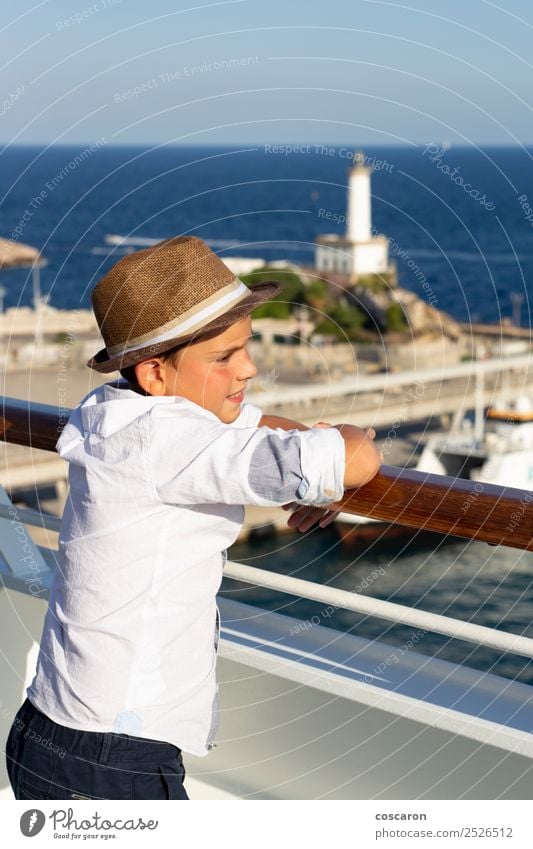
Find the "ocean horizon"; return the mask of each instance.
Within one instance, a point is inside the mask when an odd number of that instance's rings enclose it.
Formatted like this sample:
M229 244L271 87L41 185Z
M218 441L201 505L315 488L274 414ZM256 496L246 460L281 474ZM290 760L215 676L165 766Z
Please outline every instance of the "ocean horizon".
M90 308L90 290L121 253L105 244L108 235L163 239L188 232L213 241L219 255L241 255L313 265L314 238L325 232L341 234L345 231L347 174L358 144L282 143L271 142L243 147L222 145L109 145L104 138L77 145L22 145L6 147L0 153L0 236L38 247L48 263L42 270L42 289L52 306L63 309ZM513 301L520 301L520 324L529 327L531 283L533 276L533 148L488 145L478 148L443 144L362 147L367 163L372 166L372 230L389 238L390 259L396 263L400 284L423 296L422 279L436 296L435 306L462 321L494 322L513 316ZM31 277L27 269L2 272L2 282L6 288L5 307L32 304Z

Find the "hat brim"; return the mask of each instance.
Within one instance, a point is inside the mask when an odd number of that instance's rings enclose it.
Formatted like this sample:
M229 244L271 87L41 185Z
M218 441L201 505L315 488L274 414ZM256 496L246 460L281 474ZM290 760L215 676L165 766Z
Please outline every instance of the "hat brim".
M88 366L99 373L110 373L126 368L182 344L190 343L216 331L221 331L250 314L255 309L265 302L273 298L281 292L282 286L274 281L266 281L250 287L250 295L232 308L190 335L167 340L163 343L151 344L125 354L109 357L106 347L101 350L87 362Z

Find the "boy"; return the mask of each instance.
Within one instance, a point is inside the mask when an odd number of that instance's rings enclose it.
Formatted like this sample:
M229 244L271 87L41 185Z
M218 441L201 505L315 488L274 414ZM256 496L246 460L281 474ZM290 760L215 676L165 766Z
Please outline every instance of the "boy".
M243 505L304 504L294 521L306 524L325 514L322 505L340 500L346 487L360 486L375 474L380 460L369 434L351 426L304 428L296 423L266 416L244 400L244 390L257 371L245 349L251 333L250 312L281 289L272 281L247 289L200 239L180 236L121 259L92 291L93 306L106 346L87 365L105 374L120 370L124 380L103 385L88 395L73 412L56 446L69 463L69 496L61 523L57 572L44 625L36 674L11 730L6 751L10 780L17 799L186 799L182 750L203 757L213 745L218 721L215 667L220 625L215 596L221 583L225 549L235 541L243 521ZM52 741L53 749L35 744L36 736Z

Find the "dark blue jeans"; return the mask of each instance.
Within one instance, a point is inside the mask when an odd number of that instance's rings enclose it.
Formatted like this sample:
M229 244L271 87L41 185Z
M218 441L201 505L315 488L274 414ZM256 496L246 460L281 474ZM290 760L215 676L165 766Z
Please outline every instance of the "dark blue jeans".
M185 775L181 750L172 744L123 734L81 731L56 724L37 709L27 698L13 720L6 746L6 757L9 779L16 799L54 799L63 800L86 799L188 799L183 783Z

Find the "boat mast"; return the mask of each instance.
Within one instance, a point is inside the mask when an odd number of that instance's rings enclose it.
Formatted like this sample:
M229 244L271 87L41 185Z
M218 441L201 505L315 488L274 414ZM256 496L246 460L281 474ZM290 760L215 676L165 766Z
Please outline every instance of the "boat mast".
M483 440L484 432L484 386L485 382L484 377L484 371L479 365L475 371L475 417L474 436L476 445L481 444Z

